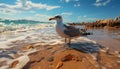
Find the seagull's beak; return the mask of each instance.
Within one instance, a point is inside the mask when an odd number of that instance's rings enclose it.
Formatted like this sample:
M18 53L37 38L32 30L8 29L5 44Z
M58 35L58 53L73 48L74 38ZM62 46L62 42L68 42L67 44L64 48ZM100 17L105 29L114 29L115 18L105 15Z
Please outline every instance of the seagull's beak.
M49 18L49 22L51 20L55 20L55 18Z

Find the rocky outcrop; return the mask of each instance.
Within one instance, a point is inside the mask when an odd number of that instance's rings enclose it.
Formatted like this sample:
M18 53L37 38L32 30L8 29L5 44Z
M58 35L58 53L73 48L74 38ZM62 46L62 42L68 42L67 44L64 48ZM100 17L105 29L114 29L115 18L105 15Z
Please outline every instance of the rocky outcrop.
M112 27L119 28L120 24L120 16L116 17L115 19L111 19L99 20L96 21L91 23L86 23L85 26L87 28L91 27L94 28L104 28L105 26L110 27Z

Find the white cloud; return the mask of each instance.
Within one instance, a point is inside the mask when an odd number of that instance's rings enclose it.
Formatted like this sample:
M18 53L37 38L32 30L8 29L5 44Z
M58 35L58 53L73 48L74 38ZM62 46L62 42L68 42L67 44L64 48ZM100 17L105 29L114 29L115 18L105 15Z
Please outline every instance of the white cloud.
M36 14L34 15L35 17L34 16L35 20L42 21L48 21L49 18L53 16L51 16L42 14ZM33 19L33 18L32 17L32 19Z
M79 7L81 5L79 4L74 4L74 7Z
M3 9L5 8L0 8L0 13L5 14L10 14L10 12L15 13L19 12L19 11L8 9L10 8Z
M68 15L69 16L73 14L70 12L64 12L60 14L63 15Z
M72 2L76 2L74 1L78 2L80 0L60 0L60 2L65 2L67 3Z
M30 0L17 0L14 5L4 4L6 3L0 3L0 12L4 12L2 11L16 13L17 12L30 10L35 9L41 9L52 10L58 8L60 8L60 6L51 6L46 4L38 3L34 3Z
M106 1L100 0L95 0L97 1L93 4L96 6L105 6L112 1L110 0L104 0Z
M108 0L104 2L103 5L106 5L110 2L112 1L110 0Z
M88 15L84 15L82 16L78 16L78 18L86 18L87 16Z
M76 0L74 1L78 1L80 0Z
M65 0L67 3L71 1L69 0Z
M49 17L51 16L40 14L36 14L33 16L40 17Z
M102 0L96 0L96 2L100 2Z

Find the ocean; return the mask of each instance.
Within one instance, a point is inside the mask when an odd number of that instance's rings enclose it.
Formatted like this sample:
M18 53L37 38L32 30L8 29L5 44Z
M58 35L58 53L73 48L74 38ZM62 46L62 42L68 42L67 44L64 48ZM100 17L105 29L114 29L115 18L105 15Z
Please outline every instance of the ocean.
M54 26L54 22L41 22L37 21L23 20L1 20L0 23L0 48L8 48L21 45L23 44L19 44L22 42L25 44L23 45L29 44L30 44L34 43L39 42L44 45L46 44L50 44L63 43L64 41L64 39L58 36L56 32L55 31ZM88 36L88 41L91 37L91 41L93 38L93 42L94 40L97 41L101 41L104 39L101 37L114 39L118 38L119 40L120 36L119 34L118 36L119 30L120 29L116 30L115 28L115 30L111 30L97 29L91 29L87 31L93 33L93 35ZM78 26L76 27L83 28L85 27ZM18 42L18 45L17 43L15 44L13 43ZM108 40L110 39L106 40L106 43Z
M51 37L53 33L54 34L55 33L53 27L54 29L54 24L52 23L42 22L38 22L28 21L30 22L25 21L21 22L22 21L18 22L20 21L11 21L13 22L9 21L1 21L0 24L0 48L7 48L11 47L8 45L11 44L12 41L23 40L23 41L26 40L26 42L32 43L40 40L43 39L43 36L45 40L46 37ZM26 38L30 37L29 38L29 39Z

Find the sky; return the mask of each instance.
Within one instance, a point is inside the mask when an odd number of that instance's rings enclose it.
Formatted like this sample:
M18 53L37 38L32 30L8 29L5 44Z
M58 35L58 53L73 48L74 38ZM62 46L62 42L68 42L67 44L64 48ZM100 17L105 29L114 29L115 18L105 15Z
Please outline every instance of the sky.
M120 15L120 0L0 0L0 18L7 19L26 19L31 20L44 21L48 21L48 18L53 17L56 15L61 15L63 18L64 22L83 22L94 21L100 19L114 18Z

